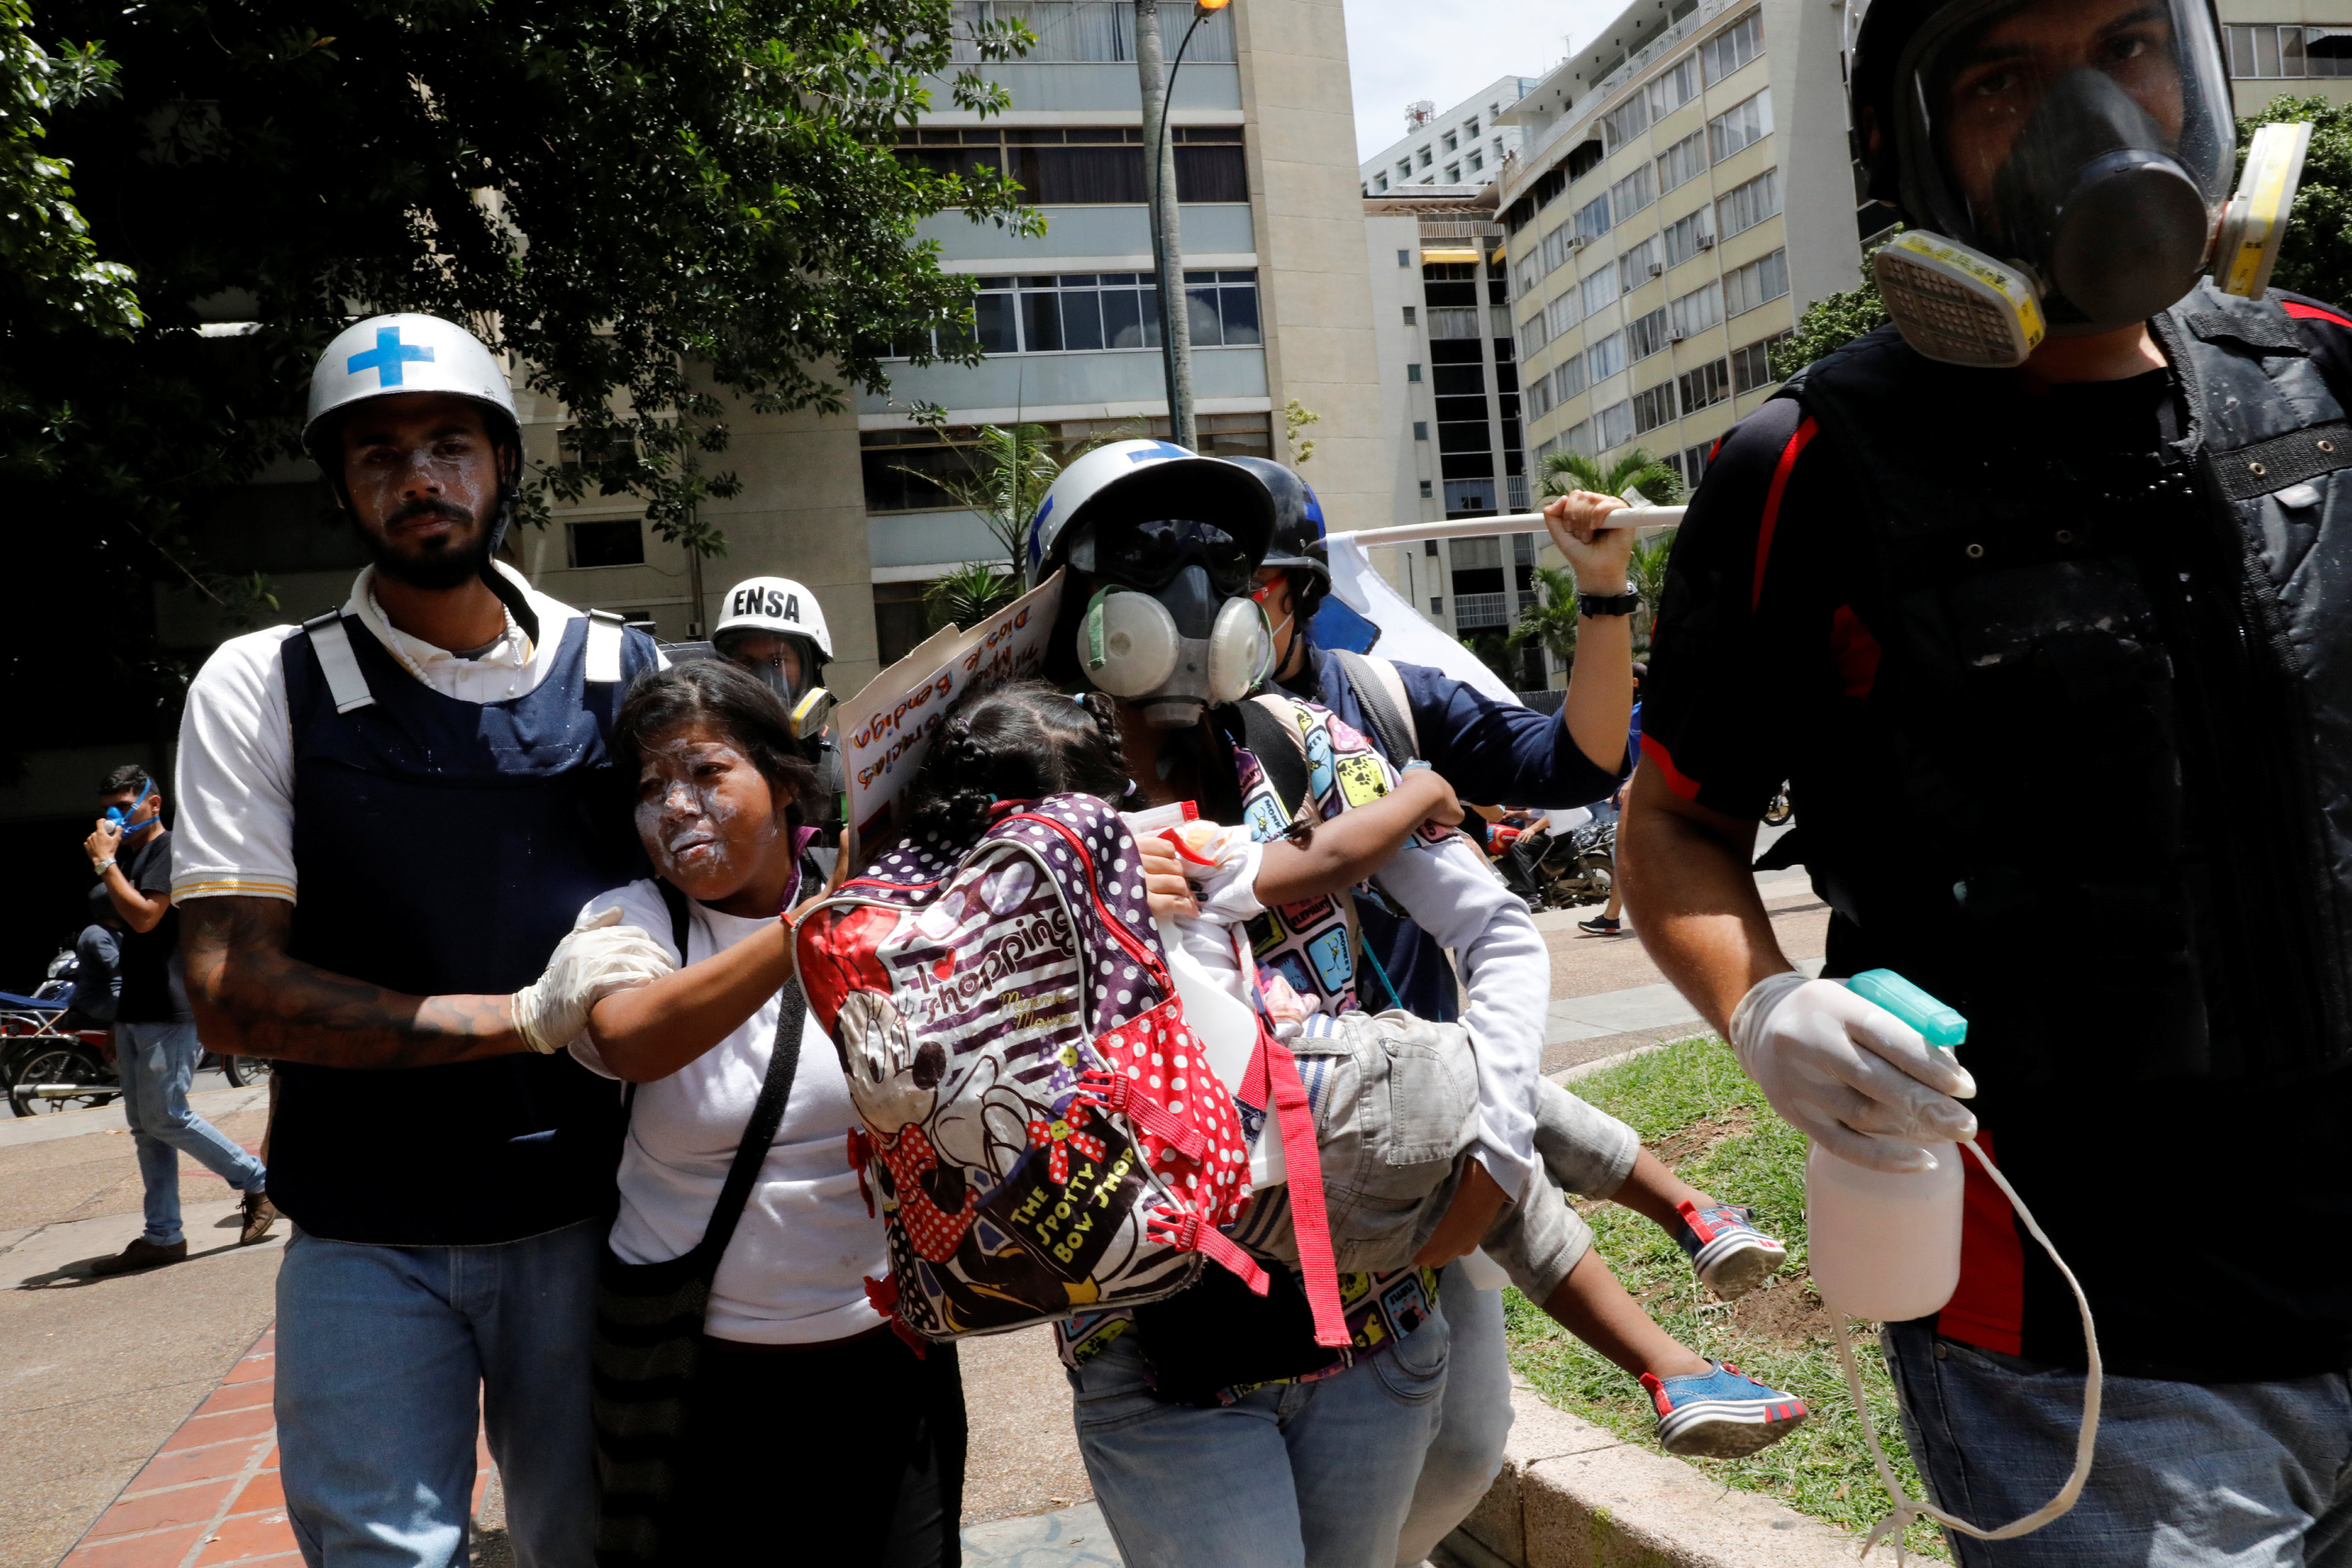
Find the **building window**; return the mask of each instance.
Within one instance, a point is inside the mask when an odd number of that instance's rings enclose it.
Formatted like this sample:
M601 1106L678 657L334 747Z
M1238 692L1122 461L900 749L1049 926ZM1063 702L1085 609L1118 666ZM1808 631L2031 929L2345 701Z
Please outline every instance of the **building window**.
M1768 256L1725 274L1723 283L1726 318L1735 317L1789 293L1785 250L1777 250Z
M1433 616L1444 616L1444 599L1439 596L1433 596L1429 599L1430 613Z
M1719 359L1682 375L1678 380L1682 414L1687 415L1732 396L1728 360Z
M1675 387L1672 382L1666 382L1636 394L1631 401L1634 434L1644 434L1672 421L1675 416Z
M1594 437L1599 450L1605 451L1622 444L1633 435L1633 428L1631 400L1623 400L1601 411L1593 417Z
M1529 385L1527 391L1528 412L1530 417L1539 417L1549 412L1552 405L1550 381L1549 377L1538 377Z
M1429 439L1427 421L1415 421L1412 425L1413 438L1416 442L1423 442Z
M1588 457L1597 455L1597 451L1591 444L1593 433L1591 421L1587 420L1572 426L1557 438L1559 450L1574 452Z
M645 561L642 518L573 522L566 524L568 565L573 569L639 565Z
M1701 128L1670 146L1656 161L1660 193L1668 193L1703 173L1708 165L1706 130Z
M1631 322L1623 331L1629 361L1637 361L1665 349L1669 340L1666 308L1661 307Z
M983 130L921 131L897 150L901 160L941 174L968 175L982 168L999 168L1021 184L1029 201L1038 205L1141 204L1145 200L1142 131L1129 128L990 128ZM1176 172L1180 202L1242 203L1249 200L1242 127L1174 127Z
M1790 334L1783 333L1761 340L1735 350L1730 357L1735 393L1743 393L1771 384L1777 379L1772 373L1769 360L1769 350L1784 340Z
M1599 238L1609 231L1611 225L1611 214L1608 197L1604 193L1576 211L1573 221L1576 234L1588 241Z
M1760 10L1749 13L1738 22L1702 45L1696 53L1704 63L1707 85L1716 85L1755 58L1762 50Z
M1563 224L1546 234L1542 240L1539 256L1541 275L1546 275L1562 266L1575 254L1580 237L1572 225Z
M1622 333L1612 333L1588 347L1586 356L1589 383L1595 385L1623 370L1627 362L1625 347Z
M1428 311L1427 332L1431 339L1476 339L1486 334L1478 308L1444 308L1433 307Z
M1559 337L1581 319L1580 299L1578 291L1570 290L1553 299L1546 308L1546 318L1550 338Z
M1131 62L1135 58L1132 9L1127 5L1089 0L960 0L955 8L957 23L1021 20L1037 36L1037 47L1024 57L1034 62L1076 63ZM1188 59L1227 64L1236 61L1234 28L1229 13L1218 12L1204 17L1185 55ZM959 37L951 46L951 59L960 64L978 63L978 52L970 40L969 27L959 27Z
M1406 381L1410 383L1421 383L1423 379L1422 363L1407 363L1406 370Z
M1400 181L1409 181L1414 169L1411 159L1407 158L1399 162L1397 165L1397 174Z
M1585 357L1578 352L1555 367L1550 376L1555 403L1564 403L1585 390L1587 383Z
M1385 193L1389 187L1388 177L1384 174L1377 174L1375 178L1375 193Z
M983 355L1156 349L1160 346L1159 293L1153 275L1129 273L979 277L973 334ZM1185 276L1189 319L1195 347L1255 346L1262 341L1255 270L1191 270ZM956 340L942 332L940 349L952 352ZM893 356L904 357L911 344L894 344Z
M1668 308L1675 334L1678 339L1686 339L1718 324L1723 319L1723 297L1720 282L1711 280L1699 287L1672 300Z
M1707 126L1711 161L1717 163L1769 134L1773 128L1769 88L1710 120Z
M1612 153L1647 129L1650 121L1650 103L1646 92L1638 91L1617 109L1601 117L1600 125L1606 153Z
M1417 308L1411 305L1402 307L1402 323L1409 326L1416 324Z
M1685 448L1682 455L1681 467L1686 488L1696 489L1704 475L1709 454L1709 445L1703 444Z
M1582 279L1580 287L1581 309L1585 317L1591 317L1619 298L1621 293L1616 270L1612 263L1604 262L1601 267Z
M1664 264L1660 258L1657 236L1652 235L1622 254L1617 262L1620 293L1629 293L1651 281L1664 271Z
M950 426L860 432L860 442L866 506L869 513L952 510L960 507L936 481L971 473L980 427ZM1270 415L1262 413L1203 413L1196 417L1196 440L1202 454L1222 457L1273 456ZM1063 463L1105 441L1142 437L1170 440L1171 422L1162 416L1151 419L1078 420L1047 423L1048 440Z
M1468 140L1475 141L1481 134L1480 121L1475 117L1466 122L1463 133Z
M2352 37L2342 27L2263 25L2225 26L2231 77L2237 78L2352 78Z
M1421 498L1425 499L1433 498L1433 485L1432 480L1423 478L1419 483L1419 494Z
M1654 171L1650 164L1644 163L1612 185L1610 193L1612 219L1617 224L1622 225L1629 217L1651 205L1655 199Z
M1712 246L1715 238L1711 222L1711 207L1702 206L1663 229L1662 236L1665 263L1669 268L1681 265Z
M1400 249L1396 251L1397 264L1400 268L1408 268L1412 264L1411 260L1412 253L1409 249Z
M1737 235L1781 212L1781 200L1776 170L1769 170L1717 198L1717 232L1725 238Z
M1444 134L1442 141L1443 150L1448 152L1455 152L1458 148L1458 140L1455 133L1450 131Z
M1548 341L1544 314L1539 311L1519 322L1520 351L1522 358L1531 356Z
M1444 180L1447 184L1457 184L1461 183L1461 165L1456 163L1447 166L1444 172Z
M1431 167L1433 161L1432 150L1425 146L1418 150L1418 166L1423 168Z
M1700 89L1700 68L1697 54L1686 56L1653 80L1646 90L1650 102L1650 117L1653 124L1690 100Z
M1466 156L1466 166L1471 172L1475 172L1482 171L1484 166L1484 159L1481 152L1474 149Z

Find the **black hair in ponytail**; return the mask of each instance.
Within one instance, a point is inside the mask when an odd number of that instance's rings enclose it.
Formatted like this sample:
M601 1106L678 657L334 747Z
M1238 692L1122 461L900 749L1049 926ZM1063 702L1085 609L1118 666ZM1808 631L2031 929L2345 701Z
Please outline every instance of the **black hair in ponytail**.
M1098 692L1076 699L1041 680L1007 683L968 696L951 711L909 790L906 832L919 841L934 833L950 843L969 843L985 831L992 804L1062 793L1089 793L1118 804L1129 790L1129 779L1118 742L1114 706Z

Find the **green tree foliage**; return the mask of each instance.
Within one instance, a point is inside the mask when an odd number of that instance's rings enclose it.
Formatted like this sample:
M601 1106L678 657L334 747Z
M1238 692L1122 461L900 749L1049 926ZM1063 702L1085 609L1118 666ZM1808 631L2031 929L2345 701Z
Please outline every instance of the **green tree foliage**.
M74 199L68 162L44 154L47 119L52 111L117 97L114 65L94 44L62 45L52 54L30 36L31 11L26 0L0 0L0 294L5 297L0 318L9 337L80 327L108 336L123 337L139 327L141 318L129 267L100 259Z
M1598 460L1572 451L1555 451L1544 459L1539 495L1555 497L1579 489L1607 496L1621 496L1629 487L1638 489L1650 502L1659 505L1675 505L1682 499L1685 484L1675 469L1644 448L1634 447L1604 467Z
M1785 380L1804 366L1857 338L1887 323L1889 319L1866 252L1856 287L1816 300L1804 310L1792 331L1769 350L1770 368L1775 380ZM1881 245L1903 231L1899 224L1880 240Z
M1565 569L1538 566L1532 569L1538 591L1536 602L1523 606L1504 644L1514 653L1533 642L1540 645L1563 667L1573 660L1579 616L1576 602L1578 590L1572 572Z
M1005 426L983 426L970 455L971 468L964 475L934 475L904 467L901 471L927 479L948 495L955 504L978 514L1005 554L1009 570L1018 579L1026 526L1066 462L1045 426L1030 423Z
M2337 303L2352 302L2352 106L2337 106L2318 96L2298 98L2284 95L2269 103L2257 116L2238 121L2239 172L2255 131L2263 123L2310 120L2313 132L2287 231L2271 279L2273 287Z
M988 562L974 561L955 568L927 584L923 594L927 632L936 632L949 625L967 629L1012 602L1018 596L1021 579Z
M1628 562L1628 585L1640 601L1632 632L1636 653L1644 653L1649 646L1663 593L1675 531L1669 528L1637 542Z
M899 160L891 145L925 108L1002 110L1008 95L951 59L952 0L708 0L608 6L529 0L323 1L50 0L30 31L59 60L67 39L93 40L117 67L114 97L93 95L50 120L48 155L68 160L96 253L136 268L146 319L126 337L83 328L37 334L7 322L11 399L0 410L0 455L16 517L42 519L66 585L49 612L12 617L4 649L11 691L26 691L39 649L87 642L93 601L106 602L110 651L154 678L95 708L119 736L123 701L169 707L176 696L141 612L157 581L223 589L196 537L230 493L297 447L307 374L320 350L354 314L408 308L462 320L507 352L533 388L572 411L581 462L532 475L531 517L548 495L634 495L660 535L712 553L723 546L697 505L740 488L720 458L740 411L842 410L851 387L885 390L884 344L943 342L945 357L971 361L971 278L944 274L917 223L947 210L1034 235L1042 222L993 170L950 175ZM983 60L1020 52L1031 36L1013 22L963 30Z

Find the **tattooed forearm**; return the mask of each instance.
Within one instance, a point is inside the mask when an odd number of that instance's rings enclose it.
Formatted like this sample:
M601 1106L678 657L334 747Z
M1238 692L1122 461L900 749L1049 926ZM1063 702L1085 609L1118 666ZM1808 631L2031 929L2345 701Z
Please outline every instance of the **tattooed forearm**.
M214 896L183 904L183 950L190 1000L207 1047L218 1052L265 1056L320 1065L363 1069L410 1068L478 1060L529 1049L514 1027L508 997L474 995L420 997L396 992L292 959L286 951L293 906L281 899Z

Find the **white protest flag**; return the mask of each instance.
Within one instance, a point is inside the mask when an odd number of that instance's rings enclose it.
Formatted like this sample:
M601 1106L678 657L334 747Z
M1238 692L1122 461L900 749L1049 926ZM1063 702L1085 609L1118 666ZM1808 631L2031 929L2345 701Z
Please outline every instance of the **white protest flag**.
M1336 534L1326 540L1334 596L1381 629L1375 653L1399 663L1432 666L1499 701L1517 706L1519 698L1496 674L1453 636L1426 619L1374 569L1363 546L1349 534Z
M944 629L878 675L835 716L846 788L853 862L881 844L894 829L898 800L920 767L947 711L972 685L1035 675L1044 665L1048 640L1058 616L1063 577L1059 571L1004 610L968 629Z

